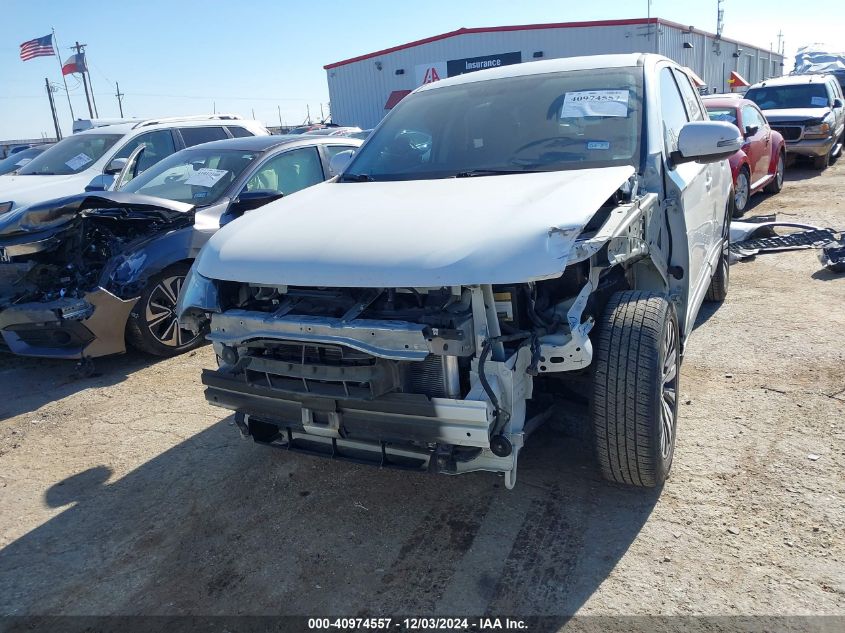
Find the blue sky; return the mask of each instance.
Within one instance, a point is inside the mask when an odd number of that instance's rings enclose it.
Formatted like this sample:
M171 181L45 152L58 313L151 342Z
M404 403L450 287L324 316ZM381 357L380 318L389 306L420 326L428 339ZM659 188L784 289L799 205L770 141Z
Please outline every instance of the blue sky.
M316 117L328 101L324 64L458 28L564 21L645 17L648 2L612 0L591 3L483 0L409 2L373 0L310 3L264 0L225 2L213 0L127 0L115 1L0 0L0 140L53 134L43 78L62 84L56 58L38 58L24 63L19 60L19 43L56 30L63 60L72 53L68 48L76 40L88 45L89 63L100 117L118 116L114 82L120 82L126 116L161 116L217 112L236 112L271 125L279 123L278 107L285 123L299 123L306 118L306 105ZM837 43L843 49L842 25L845 21L845 1L815 0L799 15L794 0L725 0L725 35L765 47L776 41L778 30L783 29L788 55L801 45L817 41ZM709 31L715 31L716 0L653 0L651 14ZM81 83L70 75L68 82L76 116L87 112ZM65 93L56 93L60 119L65 133L71 128Z

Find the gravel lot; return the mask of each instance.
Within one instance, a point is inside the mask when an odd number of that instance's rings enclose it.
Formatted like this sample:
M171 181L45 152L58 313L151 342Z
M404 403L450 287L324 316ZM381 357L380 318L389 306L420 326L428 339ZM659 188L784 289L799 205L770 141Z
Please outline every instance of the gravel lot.
M845 615L845 428L845 276L822 271L815 250L761 256L733 266L729 300L716 310L705 307L689 344L682 374L682 409L673 473L660 494L613 487L600 480L586 445L562 430L583 419L584 409L574 405L530 440L521 457L517 489L509 491L490 473L451 477L408 474L282 453L241 440L226 413L205 404L199 382L200 368L214 365L210 348L158 363L136 354L99 361L94 378L74 378L72 364L0 357L0 614L490 614L567 616L573 614L832 614ZM794 167L780 196L755 196L749 215L777 212L781 219L845 228L845 159L823 173Z

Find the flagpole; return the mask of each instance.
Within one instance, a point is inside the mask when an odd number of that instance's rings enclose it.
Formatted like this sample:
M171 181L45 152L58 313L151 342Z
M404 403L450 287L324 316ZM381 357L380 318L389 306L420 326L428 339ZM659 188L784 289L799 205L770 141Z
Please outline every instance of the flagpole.
M89 118L94 119L94 112L92 106L91 98L89 92L88 81L87 83L85 68L87 68L87 64L85 64L85 59L83 55L83 61L84 67L81 73L82 77L83 85L86 96L86 101L89 113ZM84 52L84 44L81 46L77 40L75 46L69 47L75 49L77 56L77 64L79 59L79 55Z
M75 116L73 110L69 91L67 87L65 76L63 72L61 72L63 67L61 59L59 55L58 51L60 47L57 41L55 30L56 29L52 28L53 42L55 44L54 53L58 61L66 93L71 116L72 123L75 119Z
M99 117L94 94L93 84L91 79L90 72L88 69L88 65L87 54L85 54L85 66L88 77L88 81L91 92L91 96L94 108L95 117Z

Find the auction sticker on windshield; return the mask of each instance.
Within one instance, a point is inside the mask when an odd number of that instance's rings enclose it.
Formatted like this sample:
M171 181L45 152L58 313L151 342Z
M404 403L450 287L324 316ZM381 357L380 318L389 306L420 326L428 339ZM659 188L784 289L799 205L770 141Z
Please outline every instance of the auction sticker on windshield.
M224 176L229 173L227 170L223 170L210 168L201 168L190 175L185 182L184 184L208 187L212 187Z
M618 117L628 117L628 102L629 94L628 90L596 90L594 91L587 91L567 92L561 110L560 118L577 118L589 116Z
M72 170L76 170L89 163L92 162L92 158L84 153L80 153L64 163Z
M828 100L824 97L813 96L811 99L811 106L828 106Z

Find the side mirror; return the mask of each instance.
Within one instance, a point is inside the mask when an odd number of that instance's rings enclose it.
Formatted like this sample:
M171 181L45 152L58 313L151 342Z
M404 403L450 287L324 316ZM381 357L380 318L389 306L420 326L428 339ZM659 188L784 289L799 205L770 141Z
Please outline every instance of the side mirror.
M104 174L115 175L121 172L128 162L128 158L115 158L108 164L104 171Z
M737 127L730 123L714 121L687 122L681 129L678 139L678 148L670 157L675 165L690 162L709 163L718 162L729 157L741 149L744 140Z
M263 189L262 190L244 191L239 194L232 203L230 207L230 211L239 215L246 211L256 209L282 197L284 193L275 190Z
M755 125L749 125L751 126L746 126L745 131L745 136L746 138L756 135L759 130L759 126Z
M85 188L85 192L98 191L107 191L112 185L114 181L114 176L110 174L101 174L94 177L91 181Z
M355 154L355 150L350 149L338 153L331 157L329 168L329 176L332 177L336 176L342 173L348 165Z
M835 98L833 102L833 107L836 108L842 108L844 104L843 105L843 100L839 98Z

